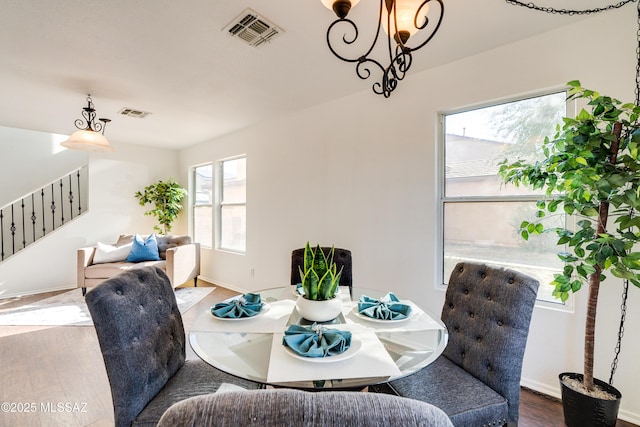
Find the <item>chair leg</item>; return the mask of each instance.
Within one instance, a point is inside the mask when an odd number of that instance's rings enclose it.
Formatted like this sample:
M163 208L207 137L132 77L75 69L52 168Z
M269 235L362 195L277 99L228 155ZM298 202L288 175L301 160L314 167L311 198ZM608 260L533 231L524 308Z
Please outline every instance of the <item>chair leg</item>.
M194 287L197 287L197 280L198 280L197 276L195 277L194 278Z
M394 388L388 383L380 383L382 384L377 384L369 386L368 389L369 392L387 394L394 395L398 396L398 394Z
M85 296L86 294L86 287L82 287L82 296Z

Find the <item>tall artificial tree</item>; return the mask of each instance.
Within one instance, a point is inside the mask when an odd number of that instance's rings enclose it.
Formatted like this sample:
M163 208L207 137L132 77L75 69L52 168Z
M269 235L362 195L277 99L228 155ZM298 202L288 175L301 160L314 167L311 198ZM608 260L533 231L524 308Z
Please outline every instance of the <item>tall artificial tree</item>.
M564 249L557 254L565 264L562 274L556 274L552 283L555 297L566 301L570 292L577 292L586 284L589 292L585 329L584 356L584 385L589 391L594 389L593 373L596 315L599 289L607 271L640 287L640 253L635 246L640 240L640 216L635 216L640 208L640 130L638 126L640 105L624 104L615 99L581 87L580 81L568 82L570 99L585 99L592 112L582 109L576 118L564 118L554 137L545 139L541 149L544 159L535 162L517 161L509 164L506 160L500 166L500 175L504 182L545 190L545 196L537 202L537 221L523 221L520 225L520 234L527 241L530 235L552 232L558 236L557 244ZM546 215L566 215L576 216L576 227L545 228L541 221Z

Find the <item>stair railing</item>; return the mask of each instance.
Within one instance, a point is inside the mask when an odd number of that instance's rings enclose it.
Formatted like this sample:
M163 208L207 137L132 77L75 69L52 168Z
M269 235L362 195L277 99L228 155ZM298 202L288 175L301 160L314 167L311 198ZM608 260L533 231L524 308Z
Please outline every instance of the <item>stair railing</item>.
M78 217L88 210L88 168L86 165L45 185L39 189L16 200L0 209L0 262L6 260L31 244Z

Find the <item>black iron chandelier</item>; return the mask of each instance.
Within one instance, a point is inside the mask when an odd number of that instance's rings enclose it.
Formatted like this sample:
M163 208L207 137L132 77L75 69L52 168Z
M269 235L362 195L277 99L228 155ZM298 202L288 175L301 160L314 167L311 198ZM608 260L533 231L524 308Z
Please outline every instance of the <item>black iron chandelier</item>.
M340 45L342 49L349 48L359 38L359 30L355 23L346 17L350 10L357 5L360 0L320 0L326 7L334 11L338 18L327 29L327 44L332 53L342 61L356 63L356 73L363 81L374 75L381 77L371 86L374 92L388 98L396 88L399 81L403 80L412 63L412 53L426 45L439 29L444 13L444 5L442 0L380 0L377 28L374 39L370 46L364 53L353 56L343 55L336 45ZM379 39L387 40L388 64L383 66L387 61L375 59L371 56ZM340 36L338 28L344 28L344 32ZM382 30L386 33L386 37L380 35Z
M110 152L115 151L104 136L105 125L112 120L100 117L96 123L96 111L90 95L87 95L86 101L88 105L83 108L82 114L83 118L74 120L74 126L80 130L75 132L65 141L61 143L62 146L70 149L86 151Z

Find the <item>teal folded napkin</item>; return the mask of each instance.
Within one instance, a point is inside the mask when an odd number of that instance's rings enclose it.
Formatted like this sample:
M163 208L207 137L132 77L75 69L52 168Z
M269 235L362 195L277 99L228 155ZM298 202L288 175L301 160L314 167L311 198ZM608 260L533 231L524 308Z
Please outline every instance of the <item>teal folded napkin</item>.
M394 293L389 292L382 298L378 299L374 299L364 295L360 297L358 304L358 312L363 315L376 319L387 320L399 320L407 318L411 312L411 307L405 304L399 303L399 300Z
M214 316L222 318L238 318L251 317L257 315L261 310L264 304L261 301L261 297L259 294L247 293L236 299L225 302L218 303L211 308L211 312Z
M350 347L352 335L350 331L343 331L335 329L329 329L315 323L308 327L297 325L291 325L285 332L282 344L288 347L297 354L306 357L325 357L334 356L342 353Z

